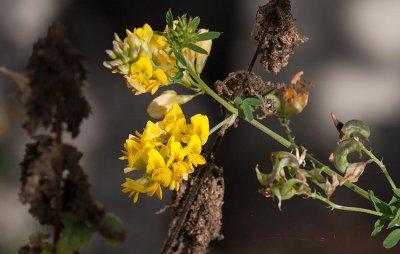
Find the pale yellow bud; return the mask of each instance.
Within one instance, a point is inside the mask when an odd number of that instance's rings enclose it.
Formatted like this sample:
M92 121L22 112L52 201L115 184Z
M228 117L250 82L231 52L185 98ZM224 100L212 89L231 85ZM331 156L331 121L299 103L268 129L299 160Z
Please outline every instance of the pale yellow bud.
M166 90L159 96L152 100L147 109L148 114L153 118L156 119L162 119L167 112L171 110L174 104L177 103L181 105L184 104L189 101L197 95L198 94L192 95L179 95L173 90Z

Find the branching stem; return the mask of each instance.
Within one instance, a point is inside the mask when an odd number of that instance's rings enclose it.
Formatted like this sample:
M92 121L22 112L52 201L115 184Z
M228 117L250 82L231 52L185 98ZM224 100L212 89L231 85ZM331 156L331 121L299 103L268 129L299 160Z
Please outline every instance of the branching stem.
M203 90L220 104L233 114L238 114L238 110L231 104L217 94L209 87L204 82L194 71L194 70L189 67L187 70ZM258 121L254 119L250 121L245 119L245 120L258 129L272 138L279 143L285 147L289 149L292 147L292 143L288 140L267 127ZM370 200L368 192L363 189L352 183L346 183L345 186L354 192L358 194L364 198ZM315 166L321 167L324 172L331 176L336 172L316 159L311 155L307 153L307 159L312 161L317 165ZM339 181L343 177L338 176Z
M313 193L307 196L322 201L330 206L331 208L340 210L347 211L357 212L364 213L377 216L380 217L384 216L384 214L380 212L368 209L356 207L352 207L339 205L334 203L325 197L322 196L316 193Z

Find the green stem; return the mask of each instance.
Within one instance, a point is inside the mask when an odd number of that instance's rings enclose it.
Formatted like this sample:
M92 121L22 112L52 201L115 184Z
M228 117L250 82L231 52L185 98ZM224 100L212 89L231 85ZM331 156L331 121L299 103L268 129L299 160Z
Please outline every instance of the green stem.
M370 157L379 167L387 179L393 190L396 190L397 188L388 171L386 167L382 161L380 160L369 150L360 142L362 151Z
M292 144L292 148L297 148L298 146L296 145L294 137L291 129L289 125L289 119L285 116L281 117L279 117L279 122L280 120L281 125L284 129L287 137L288 137L288 139L291 143Z
M204 91L233 114L238 114L238 111L233 105L226 101L212 90L211 88L207 86L201 78L189 67L187 70L190 74ZM244 119L252 125L266 134L285 147L291 150L292 143L280 135L270 129L258 121L254 119L250 121L245 119ZM364 198L370 200L368 192L354 184L350 183L346 183L345 186L347 187ZM308 159L313 161L317 166L321 167L323 171L329 175L333 175L335 172L327 166L320 162L311 155L307 155ZM341 176L338 176L338 179L341 179Z
M213 127L209 132L209 136L213 134L213 133L219 129L231 120L234 115L232 115L234 114L230 115L222 121Z
M380 212L368 209L356 207L352 207L339 205L332 202L328 199L318 194L314 193L310 194L312 195L308 195L312 198L317 199L324 202L334 209L338 209L339 210L357 212L364 213L377 216L381 218L384 214Z
M190 66L187 70L189 73L195 80L202 89L209 95L233 114L239 115L238 114L238 110L231 104L225 100L217 94L206 84L204 82L196 73Z
M315 165L316 166L320 168L327 174L330 176L336 174L339 181L342 180L343 177L339 175L333 170L318 160L313 156L311 154L307 154L306 157L308 160L312 161ZM344 185L351 190L357 193L361 196L368 200L370 200L370 198L368 192L354 184L350 183L345 183Z

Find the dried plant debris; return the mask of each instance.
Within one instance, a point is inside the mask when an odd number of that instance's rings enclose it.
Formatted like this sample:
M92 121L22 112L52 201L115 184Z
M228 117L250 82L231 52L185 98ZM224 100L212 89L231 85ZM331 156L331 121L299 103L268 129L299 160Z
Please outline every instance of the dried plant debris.
M258 98L262 103L259 108L262 113L257 115L257 118L261 119L276 113L279 106L279 100L269 92L276 90L277 91L285 86L283 83L275 83L268 81L267 82L263 81L261 77L252 72L243 70L230 73L227 78L223 81L218 80L214 84L218 94L232 101L237 97L245 98L254 97Z
M31 234L29 240L30 240L30 244L21 247L18 252L20 254L34 254L53 253L52 248L50 243L49 242L49 236L50 235L39 232L35 232L37 233Z
M51 224L54 220L53 195L57 190L56 173L53 168L53 164L57 163L58 165L60 159L60 154L52 138L43 136L35 143L26 146L26 153L23 161L21 164L22 172L21 179L22 187L21 185L20 199L23 204L30 204L29 212L43 224Z
M54 224L55 212L55 198L57 193L61 192L62 200L62 213L72 213L86 221L94 231L98 231L107 239L114 241L120 240L121 242L125 237L125 232L122 228L118 229L114 227L117 223L113 223L113 218L105 212L104 208L93 200L89 190L90 186L87 180L87 176L79 164L79 161L82 155L75 147L69 145L56 143L53 138L46 136L39 136L37 142L27 145L25 158L21 164L22 169L20 198L22 203L31 205L29 211L42 224Z
M294 48L300 44L306 42L308 38L299 34L295 25L295 20L291 12L291 4L290 0L270 0L266 5L260 6L257 12L255 22L252 33L252 37L256 40L257 44L261 44L260 52L261 56L260 61L264 69L268 72L278 73L281 69L287 65L290 55L293 54Z
M78 135L81 121L88 116L91 110L90 106L82 92L82 88L86 77L86 71L82 63L82 56L79 51L75 48L67 37L64 29L59 25L54 25L49 28L47 37L38 40L34 45L32 54L28 62L26 70L26 75L29 81L28 86L29 95L24 102L28 118L24 126L31 135L39 127L50 127L54 130L56 122L60 119L65 123L69 132L75 137Z
M189 213L181 231L176 239L172 244L171 253L178 253L197 254L206 253L211 240L220 240L224 239L220 231L222 223L222 210L224 191L224 181L222 175L222 169L213 164L211 164L206 167L212 167L212 171L216 174L216 176L211 173L205 175L202 179L201 183L197 183L193 177L189 179L189 181L183 183L174 200L174 214L171 224L169 228L172 229L176 223L180 213L184 209L183 204L184 197L188 190L196 184L201 184L199 191L193 203L191 204Z

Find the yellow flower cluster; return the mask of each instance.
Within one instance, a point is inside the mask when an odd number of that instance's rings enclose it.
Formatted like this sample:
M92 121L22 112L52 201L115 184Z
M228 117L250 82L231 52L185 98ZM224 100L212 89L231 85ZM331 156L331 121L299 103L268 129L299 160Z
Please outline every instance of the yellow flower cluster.
M129 193L129 197L133 196L133 200L136 204L140 193L145 193L149 196L157 195L159 199L162 199L162 186L173 190L179 190L181 180L187 180L190 173L194 172L194 168L207 162L201 154L202 146L207 142L209 131L209 122L207 116L198 114L190 118L191 123L187 124L185 117L179 105L175 103L171 110L165 114L164 119L155 123L148 121L142 134L138 132L134 135L130 135L124 145L124 155L119 159L128 161L128 164L124 171L126 173L133 171L142 171L143 175L137 179L126 178L126 181L122 184L124 193Z
M170 82L170 78L176 75L177 70L174 66L176 61L174 57L168 54L169 46L164 36L155 34L149 25L145 24L142 28L134 28L133 31L126 29L126 36L122 41L116 34L113 43L113 50L106 50L107 54L112 58L112 61L107 61L103 64L108 68L112 69L114 73L121 73L127 79L128 85L136 95L149 92L153 94L158 90L160 86L167 86Z
M126 30L127 36L124 41L131 45L140 45L141 49L141 53L136 61L131 64L130 68L130 72L126 77L128 84L136 94L151 92L152 95L157 91L160 86L165 86L169 84L169 80L174 74L174 68L167 71L160 66L175 66L175 59L173 59L167 54L168 46L165 37L154 34L152 29L147 23L141 28L136 28L132 31ZM158 66L160 68L154 68Z
M171 49L165 36L155 33L150 25L146 24L140 28L135 28L131 31L127 29L125 39L120 39L115 33L115 39L113 42L113 49L106 51L109 56L112 60L104 62L104 66L112 70L113 73L119 73L123 75L127 81L128 87L137 95L149 92L153 94L158 90L160 86L166 86L172 83L178 71L177 63L175 55L170 52ZM207 59L208 55L197 53L188 48L184 48L183 54L188 64L192 66L199 75L203 69ZM189 75L185 71L183 77L178 82L190 88L193 82ZM208 52L211 50L212 40L198 41L196 45L203 48ZM196 33L200 34L209 31L205 29L201 29Z

